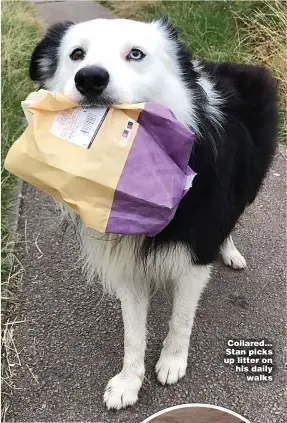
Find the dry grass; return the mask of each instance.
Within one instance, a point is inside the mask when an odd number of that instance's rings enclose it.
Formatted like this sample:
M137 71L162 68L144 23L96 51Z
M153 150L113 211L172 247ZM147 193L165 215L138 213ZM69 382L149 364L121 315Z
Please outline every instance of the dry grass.
M9 316L12 309L14 309L17 303L17 299L15 293L15 286L17 287L21 282L24 270L21 264L13 253L10 251L8 255L11 261L11 270L7 280L3 282L1 296L1 300L4 304L4 310L2 310L1 335L1 357L2 361L1 372L1 391L2 397L1 418L1 422L5 422L6 413L9 407L10 397L14 388L13 378L19 366L21 366L20 353L17 349L14 339L14 330L17 325L24 322L16 317L11 321Z
M287 102L287 39L286 35L287 27L287 3L277 0L272 1L268 0L262 0L252 15L241 14L236 16L243 25L240 31L240 40L241 44L248 44L252 49L251 56L252 62L259 63L270 68L279 82L280 106L280 117L279 140L287 145L287 114L286 110Z

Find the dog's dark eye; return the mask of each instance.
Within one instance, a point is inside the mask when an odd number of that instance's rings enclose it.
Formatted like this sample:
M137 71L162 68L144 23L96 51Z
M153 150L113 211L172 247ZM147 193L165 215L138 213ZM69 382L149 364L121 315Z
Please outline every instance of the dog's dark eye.
M85 56L85 52L80 48L75 49L73 52L72 52L70 56L71 60L75 61L82 60Z
M126 59L129 60L134 60L138 61L143 59L145 56L145 54L140 50L135 48L130 51L131 52L127 55Z

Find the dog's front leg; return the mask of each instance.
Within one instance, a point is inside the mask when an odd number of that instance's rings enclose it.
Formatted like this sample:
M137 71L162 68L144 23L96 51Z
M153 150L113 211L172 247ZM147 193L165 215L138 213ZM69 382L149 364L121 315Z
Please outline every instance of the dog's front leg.
M124 326L124 355L123 366L121 372L112 378L107 385L104 396L104 400L108 409L120 409L133 404L138 400L138 393L141 387L143 381L145 369L144 360L146 345L146 324L149 294L148 288L144 286L138 289L134 286L127 287L117 290L117 296L121 301Z
M210 276L211 266L203 266L193 265L189 270L188 274L186 274L173 281L174 285L173 296L173 305L172 316L169 325L169 331L163 343L163 348L159 359L156 365L156 371L158 379L162 384L172 384L176 382L185 375L186 371L189 345L190 341L190 337L196 310L201 294L208 281Z

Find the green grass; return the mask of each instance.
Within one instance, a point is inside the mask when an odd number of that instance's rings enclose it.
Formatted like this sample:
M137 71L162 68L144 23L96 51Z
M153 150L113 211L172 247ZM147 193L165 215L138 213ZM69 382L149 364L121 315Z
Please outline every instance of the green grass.
M102 4L110 8L113 14L120 17L142 20L148 20L163 16L167 16L176 28L180 37L192 54L193 58L203 58L213 61L232 61L246 63L262 64L271 68L280 83L280 96L281 94L279 140L287 145L287 126L286 107L287 85L287 40L286 36L287 20L287 4L279 0L264 0L260 1L151 1L144 2L118 1L102 2Z
M180 36L192 53L195 58L205 58L209 60L220 61L237 60L242 54L238 41L238 35L236 31L236 21L233 13L243 9L247 11L253 7L253 3L221 2L211 2L156 2L147 6L146 11L148 17L155 17L164 15L168 16L173 24L178 30Z
M33 84L29 81L28 74L29 61L33 49L40 36L40 29L36 12L32 5L19 1L5 1L2 4L2 93L2 113L1 120L2 138L1 142L2 146L1 153L1 174L2 178L1 189L2 215L2 225L1 229L2 235L2 265L1 272L2 280L6 280L11 268L11 261L8 257L6 249L9 237L9 229L7 226L7 212L10 205L15 185L15 178L6 171L3 167L3 162L11 145L23 131L25 123L20 103L33 88Z
M2 99L2 105L1 126L2 130L1 149L1 174L2 178L1 187L2 218L1 227L2 242L1 251L1 280L2 292L1 296L2 310L2 325L1 340L2 362L2 392L3 396L1 421L4 421L10 391L13 369L9 364L13 353L13 346L12 337L13 325L8 321L12 305L16 303L14 297L16 286L16 282L19 278L19 266L11 248L12 241L15 237L8 226L7 219L8 210L11 204L16 183L16 179L3 168L3 162L11 145L21 133L26 125L20 103L33 89L33 84L29 81L28 72L30 57L41 32L39 18L33 6L27 2L15 1L2 1L2 85L1 89Z
M134 7L133 6L127 7L130 2L105 2L115 14L125 17L144 19L153 19L162 16L167 16L176 28L182 40L192 53L194 58L205 58L209 60L234 60L238 59L243 55L238 40L238 34L236 30L237 21L235 17L235 13L250 12L254 7L255 3L248 2L202 1L186 1L188 2L174 1L163 2L157 1L151 1L147 2L141 2Z

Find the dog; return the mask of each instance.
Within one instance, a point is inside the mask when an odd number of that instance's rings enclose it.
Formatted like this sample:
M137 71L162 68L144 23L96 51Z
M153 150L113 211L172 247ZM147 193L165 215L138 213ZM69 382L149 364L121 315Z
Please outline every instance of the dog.
M114 293L121 302L124 326L124 355L122 371L108 382L104 395L104 401L109 409L120 409L136 403L145 373L144 359L146 346L146 320L151 290L169 286L173 296L173 308L168 330L156 368L157 378L163 384L173 384L185 375L192 327L197 306L201 295L210 278L212 268L217 255L221 253L224 263L235 269L243 269L246 265L245 259L236 248L231 237L232 230L247 206L253 202L271 163L276 147L277 123L277 85L270 72L262 67L244 64L210 63L203 60L194 60L179 39L176 31L166 17L150 22L139 22L121 19L98 19L76 24L69 21L57 23L50 27L32 55L30 66L30 77L41 88L58 92L85 106L108 106L124 103L153 102L169 108L180 122L195 132L196 138L189 165L197 174L189 191L182 200L172 221L156 237L103 235L83 226L76 216L67 211L76 226L81 239L83 261L89 279L98 275L107 291Z

